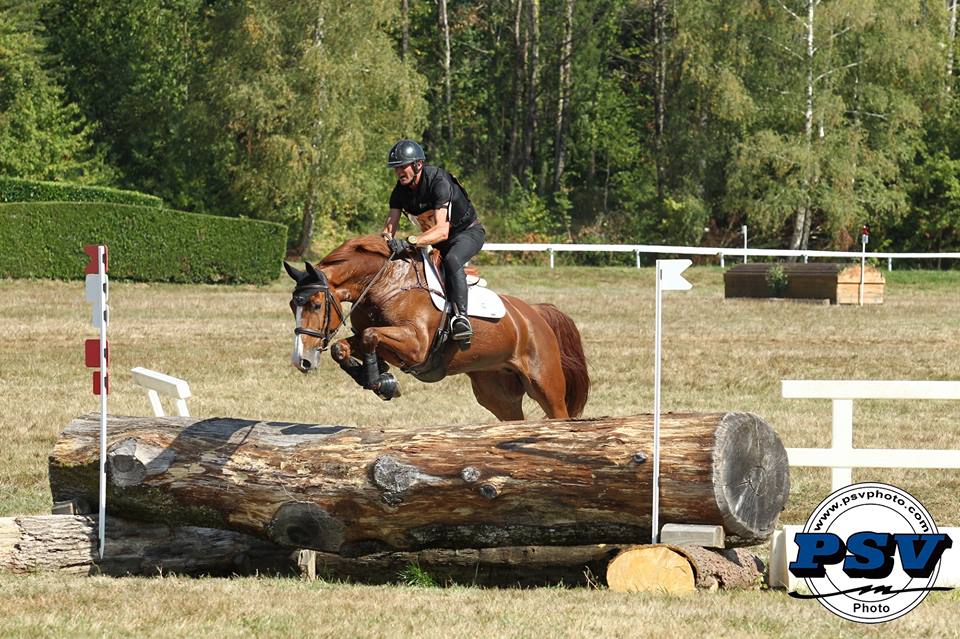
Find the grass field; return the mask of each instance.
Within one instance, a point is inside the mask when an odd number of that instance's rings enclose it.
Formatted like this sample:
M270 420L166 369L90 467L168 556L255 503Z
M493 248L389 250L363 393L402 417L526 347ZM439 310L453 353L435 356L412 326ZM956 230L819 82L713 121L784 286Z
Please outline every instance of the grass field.
M934 594L908 616L879 628L839 621L814 602L794 600L779 592L703 593L691 598L622 595L600 590L487 591L470 588L365 587L278 579L119 579L0 575L0 636L338 636L647 636L709 634L717 636L951 636L960 622L960 594ZM826 400L783 400L778 396L781 378L960 380L960 273L888 272L885 304L863 308L723 298L721 269L697 266L687 272L694 290L664 295L663 410L668 411L752 411L767 419L788 446L828 445L831 405ZM403 397L387 403L360 389L328 359L317 374L303 376L288 364L293 324L288 307L289 279L262 288L112 283L110 337L113 378L110 411L117 414L149 414L147 398L128 376L129 367L146 366L189 380L194 394L189 406L193 415L352 424L455 424L493 421L473 400L467 378L451 378L431 386L402 375ZM83 339L95 337L81 282L0 280L0 516L49 512L46 460L60 429L76 415L99 409L83 361ZM633 414L652 411L654 281L652 269L486 267L483 273L495 289L538 302L552 302L574 318L583 333L593 384L585 416ZM956 402L873 402L855 403L856 447L955 448L960 444L960 406ZM917 495L940 524L960 525L960 473L952 471L859 471L854 480L886 480ZM792 474L792 495L782 520L799 524L830 490L827 470L800 469ZM543 415L530 401L527 416Z

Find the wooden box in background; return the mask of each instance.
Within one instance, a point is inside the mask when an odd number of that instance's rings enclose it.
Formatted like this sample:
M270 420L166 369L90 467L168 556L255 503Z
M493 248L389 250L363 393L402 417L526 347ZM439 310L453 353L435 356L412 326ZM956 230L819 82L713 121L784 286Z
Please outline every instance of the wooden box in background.
M859 304L860 264L810 263L749 263L735 266L724 272L725 298L747 297L752 298L768 298L777 297L799 299L816 299L829 300L831 304ZM882 271L868 264L864 272L864 304L879 304L883 302L885 281ZM787 280L786 288L780 294L775 293L768 281L767 272L776 265L782 268Z

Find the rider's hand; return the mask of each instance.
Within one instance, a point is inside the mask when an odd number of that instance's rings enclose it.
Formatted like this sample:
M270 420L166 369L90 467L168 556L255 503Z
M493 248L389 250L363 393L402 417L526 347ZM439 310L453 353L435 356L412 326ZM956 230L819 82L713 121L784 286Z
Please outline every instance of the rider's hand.
M411 248L409 242L404 239L393 238L387 241L388 248L391 252L391 260L405 253Z

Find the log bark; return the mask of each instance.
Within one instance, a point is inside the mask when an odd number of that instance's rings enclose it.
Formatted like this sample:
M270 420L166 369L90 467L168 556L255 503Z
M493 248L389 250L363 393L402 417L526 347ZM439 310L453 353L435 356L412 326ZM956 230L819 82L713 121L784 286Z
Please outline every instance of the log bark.
M312 559L315 563L315 573L318 578L378 585L403 581L403 575L410 566L416 566L441 585L453 584L486 587L540 587L553 586L586 587L603 585L607 564L621 550L620 546L601 545L583 546L533 546L469 549L432 549L410 552L384 552L353 558L331 553L316 552Z
M615 556L607 568L606 580L610 589L619 592L666 592L674 594L692 593L698 590L731 589L750 589L759 587L764 566L757 557L744 549L719 549L688 545L644 545L625 549Z
M52 572L68 574L142 575L147 576L171 573L196 576L202 575L221 576L263 574L297 574L295 552L259 538L231 531L186 526L182 527L132 522L108 516L104 557L99 557L98 529L97 518L92 516L46 515L0 518L0 571L21 573Z
M652 415L626 417L413 428L339 426L256 421L229 418L149 417L110 417L108 425L108 502L110 513L127 519L227 529L256 535L282 545L356 556L381 551L543 545L632 544L650 537L652 464ZM760 543L771 535L789 492L787 455L776 433L760 418L749 413L665 414L662 416L660 522L723 525L729 546ZM54 501L83 499L95 506L98 498L98 415L92 414L73 420L62 433L50 458L49 474Z

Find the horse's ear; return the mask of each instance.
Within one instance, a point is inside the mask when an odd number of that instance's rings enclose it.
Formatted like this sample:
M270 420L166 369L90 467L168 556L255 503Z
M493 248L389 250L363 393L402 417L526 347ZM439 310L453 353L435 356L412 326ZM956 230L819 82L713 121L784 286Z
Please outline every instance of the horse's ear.
M288 275L298 283L307 276L307 273L300 271L285 261L284 260L283 265Z
M322 276L318 272L314 266L309 262L305 262L306 270L308 275L313 277L316 281L322 281Z

